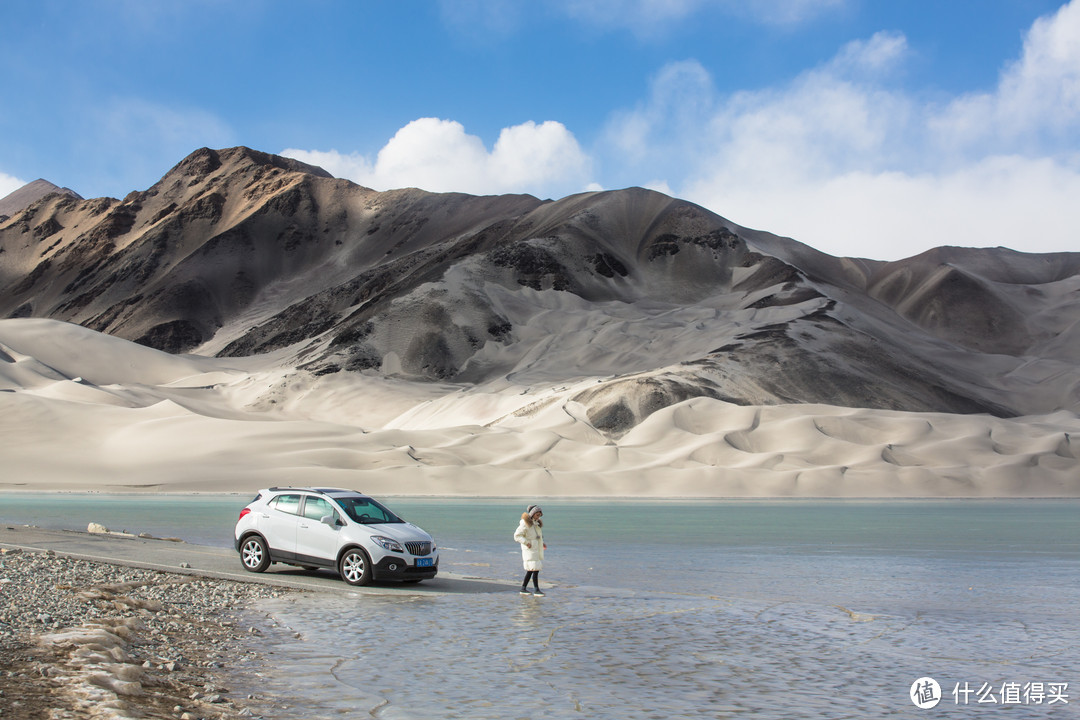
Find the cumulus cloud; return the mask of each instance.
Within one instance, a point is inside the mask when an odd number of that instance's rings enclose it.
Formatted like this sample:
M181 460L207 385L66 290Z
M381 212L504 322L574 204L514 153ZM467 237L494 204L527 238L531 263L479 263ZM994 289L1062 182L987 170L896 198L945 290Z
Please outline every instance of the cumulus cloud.
M490 151L479 137L468 134L459 122L434 118L422 118L411 122L397 132L378 153L373 160L361 154L293 149L283 150L283 155L321 166L333 174L378 190L405 187L416 187L437 192L457 191L475 194L527 193L554 197L582 190L589 181L590 161L571 132L560 123L552 121L537 123L531 121L503 129Z
M27 183L27 181L20 180L16 177L0 172L0 198L5 197Z
M943 143L966 149L990 143L1024 152L1049 145L1073 144L1080 119L1080 2L1063 6L1056 14L1038 19L1025 37L1022 55L1003 72L998 86L993 93L974 93L957 98L932 122Z
M742 224L793 237L829 254L890 260L910 256L938 246L1006 247L1025 252L1076 252L1076 228L1080 220L1074 201L1080 191L1080 173L1051 159L1032 159L1015 156L998 156L945 172L918 174L894 171L852 172L824 177L813 183L766 187L702 181L684 194Z
M1080 0L1038 21L1026 35L1022 56L1004 70L994 92L962 96L942 105L892 87L889 82L910 54L905 37L895 33L881 33L841 48L833 59L782 86L720 96L705 69L693 60L671 64L655 77L646 100L630 111L616 114L606 132L605 158L622 163L623 176L639 176L657 167L676 193L709 207L741 224L789 235L831 254L896 259L939 245L1008 246L1021 251L1076 250L1074 228L1080 224L1080 210L1072 199L1080 188L1080 150L1075 143L1080 123L1080 5Z

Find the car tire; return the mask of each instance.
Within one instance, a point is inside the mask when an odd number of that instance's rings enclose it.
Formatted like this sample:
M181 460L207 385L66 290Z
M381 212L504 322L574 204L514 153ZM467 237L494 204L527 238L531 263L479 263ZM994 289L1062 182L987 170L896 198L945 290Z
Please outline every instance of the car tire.
M251 535L244 539L240 549L241 561L246 571L260 573L266 570L271 563L270 555L265 541L259 535Z
M351 548L341 555L338 565L339 574L346 583L355 586L364 586L370 584L372 577L371 561L366 552L361 548Z

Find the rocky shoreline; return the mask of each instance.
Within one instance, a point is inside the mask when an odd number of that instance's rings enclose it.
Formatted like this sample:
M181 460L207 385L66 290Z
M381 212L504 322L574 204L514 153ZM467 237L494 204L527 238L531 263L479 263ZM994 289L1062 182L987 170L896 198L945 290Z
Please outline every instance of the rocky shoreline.
M167 718L174 719L261 717L258 685L263 659L256 648L261 635L280 631L250 609L255 601L298 591L268 585L213 579L93 562L46 553L0 550L0 719L85 718Z

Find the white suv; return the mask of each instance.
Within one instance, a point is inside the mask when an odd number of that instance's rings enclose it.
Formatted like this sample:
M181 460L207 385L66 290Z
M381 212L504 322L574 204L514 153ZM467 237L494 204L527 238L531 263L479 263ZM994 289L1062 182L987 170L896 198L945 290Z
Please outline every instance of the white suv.
M313 569L324 567L336 569L344 580L351 585L367 585L373 580L393 579L414 582L434 577L438 570L439 555L433 538L422 529L404 521L372 498L351 490L323 488L272 488L262 490L241 512L234 531L235 545L245 569L251 572L262 572L275 562Z

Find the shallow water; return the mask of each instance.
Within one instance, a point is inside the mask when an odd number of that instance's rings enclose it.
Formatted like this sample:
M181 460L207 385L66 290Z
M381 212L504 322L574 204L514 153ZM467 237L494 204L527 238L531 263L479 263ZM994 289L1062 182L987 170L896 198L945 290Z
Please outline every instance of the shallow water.
M543 501L549 549L541 579L547 598L520 597L515 590L479 594L303 595L270 601L263 608L303 637L261 641L274 670L258 693L273 706L266 717L289 718L784 718L975 717L1052 718L1080 716L1080 531L1077 501L550 501ZM442 546L444 570L475 577L520 581L520 557L511 536L524 503L493 500L389 498L390 508L432 532ZM236 514L248 498L132 496L110 504L108 496L52 496L52 512L79 518L91 498L90 512L115 511L126 528L207 541L224 522L226 546ZM926 675L940 682L943 698L934 710L919 710L907 696L912 682ZM1030 683L1068 683L1066 703L1046 695L1036 704ZM36 523L30 499L17 508L22 518L11 518L10 496L0 495L0 520ZM169 532L138 519L182 517L185 521ZM1018 702L1002 703L1006 683L1017 683Z

